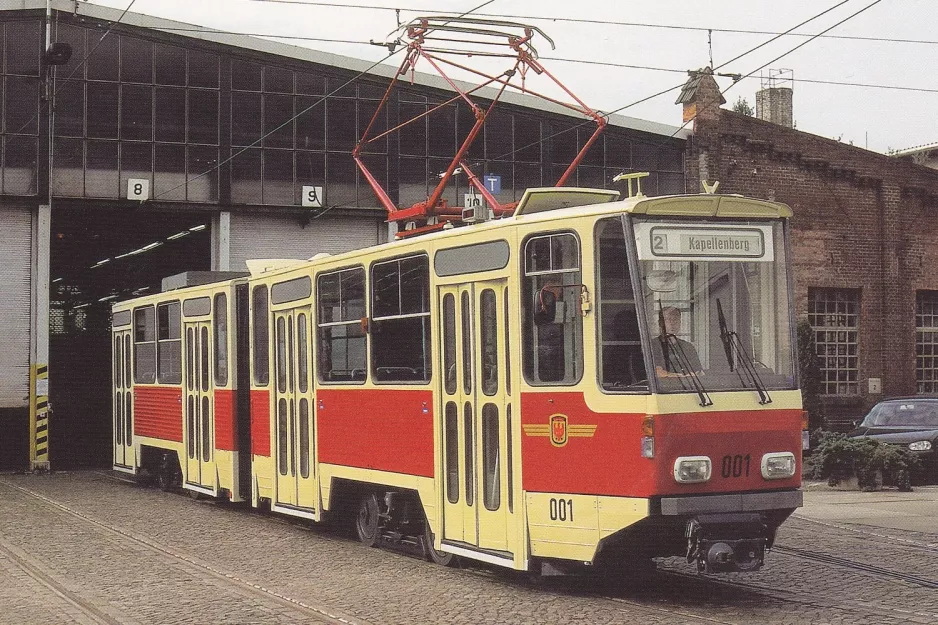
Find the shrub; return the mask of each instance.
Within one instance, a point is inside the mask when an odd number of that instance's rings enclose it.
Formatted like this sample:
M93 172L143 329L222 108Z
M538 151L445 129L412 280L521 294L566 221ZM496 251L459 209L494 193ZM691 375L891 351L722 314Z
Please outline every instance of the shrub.
M879 478L883 483L895 485L904 490L909 489L909 473L918 467L919 460L914 453L904 447L890 445L866 438L848 438L845 434L833 432L815 432L818 442L811 455L804 462L804 475L813 479L827 479L830 485L835 485L856 475L859 486L865 490L872 490L880 487Z

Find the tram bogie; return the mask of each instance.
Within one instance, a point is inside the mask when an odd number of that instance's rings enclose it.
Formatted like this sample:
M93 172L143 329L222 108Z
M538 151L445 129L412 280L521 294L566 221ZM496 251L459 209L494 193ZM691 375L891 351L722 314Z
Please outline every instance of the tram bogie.
M621 569L662 556L684 556L702 572L749 571L760 568L778 527L801 503L800 479L803 415L795 365L786 206L768 202L718 195L615 199L614 193L561 190L565 197L551 204L549 189L530 195L538 209L520 205L514 216L310 261L252 262L253 274L175 289L114 305L114 468L146 471L189 492L239 501L317 522L342 518L365 544L420 550L432 561L449 565L455 555L517 570L575 568L586 563ZM574 195L600 203L563 208Z

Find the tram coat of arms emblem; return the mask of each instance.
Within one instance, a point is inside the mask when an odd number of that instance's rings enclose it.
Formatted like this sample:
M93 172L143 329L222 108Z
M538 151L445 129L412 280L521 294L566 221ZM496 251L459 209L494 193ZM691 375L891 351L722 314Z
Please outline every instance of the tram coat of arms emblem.
M552 444L559 447L565 445L568 440L568 419L566 415L557 414L550 417L550 436Z

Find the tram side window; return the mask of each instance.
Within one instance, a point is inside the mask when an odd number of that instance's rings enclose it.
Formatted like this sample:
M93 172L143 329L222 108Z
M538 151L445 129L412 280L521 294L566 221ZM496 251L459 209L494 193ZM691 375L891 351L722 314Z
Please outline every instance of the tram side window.
M157 306L158 331L157 342L157 375L159 383L176 384L181 383L181 327L180 306L179 302L171 302Z
M317 280L318 322L318 377L321 382L341 382L364 381L366 377L366 336L362 329L361 321L365 314L365 268L358 267L320 275Z
M215 384L222 387L228 384L228 356L227 297L225 293L217 293L214 298L214 313L213 317L214 323L214 339L215 349L214 370Z
M599 334L600 382L603 389L612 391L635 390L647 390L648 385L641 345L635 299L630 277L623 225L618 217L598 222L595 233L596 239L598 281L597 306L598 317L597 330Z
M269 307L268 292L265 284L254 288L252 293L253 335L253 352L254 380L257 385L266 386L269 380Z
M152 306L135 309L133 326L134 330L134 382L146 384L155 382L156 374L155 312Z
M431 370L429 287L429 265L427 256L423 255L377 263L372 268L372 370L377 382L398 382L429 381Z
M524 373L530 384L574 384L581 378L583 369L582 318L580 314L580 299L582 284L580 265L579 242L572 233L557 233L532 237L524 243L524 279L522 303L524 310L524 334L523 339Z

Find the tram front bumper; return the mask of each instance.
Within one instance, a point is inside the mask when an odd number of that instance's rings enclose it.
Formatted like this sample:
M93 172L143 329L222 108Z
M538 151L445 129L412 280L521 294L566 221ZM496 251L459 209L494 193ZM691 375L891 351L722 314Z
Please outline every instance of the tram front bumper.
M689 563L696 562L699 571L709 572L752 571L762 567L765 549L772 546L777 528L795 509L803 504L803 494L800 490L763 493L749 493L687 497L666 497L661 499L661 515L686 517L685 538L687 542L686 558Z

